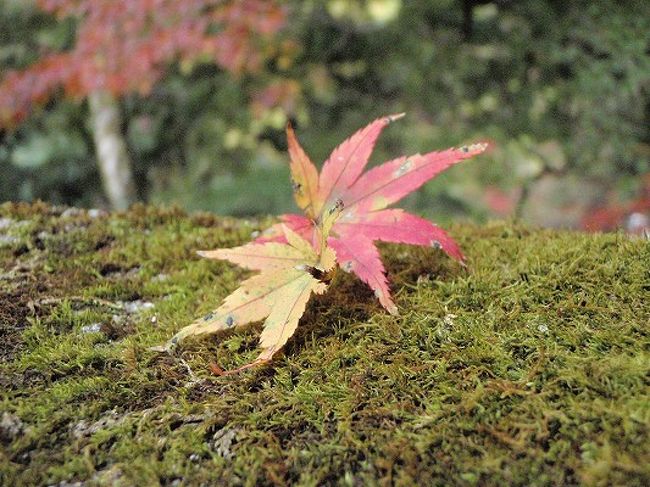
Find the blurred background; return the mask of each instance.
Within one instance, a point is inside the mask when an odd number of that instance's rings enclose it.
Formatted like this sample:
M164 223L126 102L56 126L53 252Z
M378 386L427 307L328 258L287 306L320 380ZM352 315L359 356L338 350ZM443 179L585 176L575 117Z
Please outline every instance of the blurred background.
M337 144L377 116L406 111L407 116L384 131L372 159L375 164L404 153L424 152L477 141L490 141L490 153L454 167L405 200L401 206L443 223L460 219L519 218L537 225L597 230L623 228L639 234L650 227L650 1L479 0L287 0L0 0L0 201L41 200L58 204L122 209L137 201L243 216L293 211L284 128L291 120L304 147L319 166Z

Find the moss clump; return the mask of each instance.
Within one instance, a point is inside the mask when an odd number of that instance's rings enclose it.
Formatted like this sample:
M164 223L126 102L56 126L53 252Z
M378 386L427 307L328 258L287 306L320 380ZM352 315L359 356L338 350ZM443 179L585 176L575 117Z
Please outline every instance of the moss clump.
M208 365L215 360L223 367L236 367L254 358L258 327L221 338L190 341L174 356L153 354L146 347L159 344L198 315L217 306L245 274L227 263L199 261L194 250L242 243L268 221L247 222L140 207L123 214L105 215L34 205L6 205L1 208L0 278L0 388L0 484L40 485L82 480L94 485L201 484L380 484L649 485L649 399L650 243L619 234L597 235L531 230L503 223L452 228L470 258L467 272L435 250L392 245L382 248L402 316L387 316L361 283L341 274L327 295L313 301L283 356L271 366L225 378L212 376Z

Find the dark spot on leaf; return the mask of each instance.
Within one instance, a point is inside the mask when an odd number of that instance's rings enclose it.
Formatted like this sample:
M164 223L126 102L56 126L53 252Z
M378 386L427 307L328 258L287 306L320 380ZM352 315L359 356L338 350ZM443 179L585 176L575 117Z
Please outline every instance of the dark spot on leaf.
M204 321L208 321L210 320L214 317L214 313L212 312L210 312L206 314L203 319Z
M225 322L227 327L231 327L234 325L235 321L232 315L230 315L226 318L226 322Z
M336 211L341 210L344 208L344 204L342 200L339 198L337 198L334 203L334 204L329 210L329 214L331 214L335 212Z

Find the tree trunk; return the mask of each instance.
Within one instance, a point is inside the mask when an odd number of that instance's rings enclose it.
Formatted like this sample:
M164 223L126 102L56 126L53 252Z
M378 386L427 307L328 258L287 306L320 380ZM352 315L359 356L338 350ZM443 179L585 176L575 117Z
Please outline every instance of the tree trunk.
M100 171L104 192L109 201L112 208L122 210L127 208L136 201L136 192L131 160L128 155L125 141L121 131L121 116L118 104L113 96L105 92L93 92L88 96L96 156Z

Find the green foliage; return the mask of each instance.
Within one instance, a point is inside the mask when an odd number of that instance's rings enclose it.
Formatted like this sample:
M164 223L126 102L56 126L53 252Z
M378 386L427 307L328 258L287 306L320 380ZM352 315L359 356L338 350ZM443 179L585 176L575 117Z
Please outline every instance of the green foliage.
M5 135L6 146L0 148L0 169L8 176L0 181L0 188L6 191L5 198L29 200L39 198L58 203L75 200L88 206L98 203L100 187L97 172L91 152L92 148L91 138L85 128L83 113L80 113L78 104L71 102L61 102L53 113L43 117L34 117L24 124L19 131Z
M85 129L85 113L78 103L59 101L56 105L43 111L36 110L35 115L16 131L10 132L0 130L0 171L3 176L0 180L0 200L29 200L40 198L55 202L68 202L75 201L81 204L91 205L97 201L100 188L89 136ZM13 0L0 0L0 74L10 69L20 69L35 61L39 52L67 47L71 39L72 27L70 22L57 23L54 19L35 10L32 3Z
M229 368L244 364L256 355L257 330L232 334L223 341L197 340L175 355L161 356L148 351L198 314L211 309L236 287L244 272L224 262L207 263L193 257L195 249L232 246L247 242L251 233L272 222L250 222L141 207L119 216L60 210L42 205L4 205L0 210L4 237L0 245L0 319L4 323L0 345L0 483L36 485L83 481L98 485L139 485L181 483L279 484L526 485L647 485L650 478L647 461L650 414L647 398L649 306L647 302L649 246L646 241L619 234L597 235L534 230L502 223L452 228L468 255L467 272L434 249L387 245L383 251L402 315L394 318L383 311L363 284L346 276L310 306L304 320L276 367L252 371L234 378L217 378L209 372L210 361ZM153 303L154 307L127 311L138 300Z

